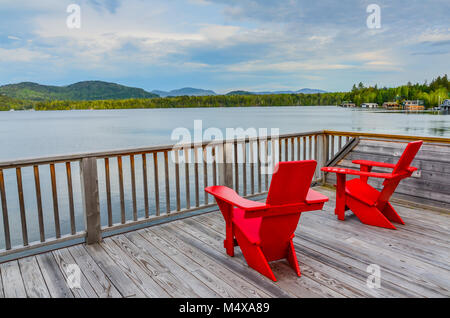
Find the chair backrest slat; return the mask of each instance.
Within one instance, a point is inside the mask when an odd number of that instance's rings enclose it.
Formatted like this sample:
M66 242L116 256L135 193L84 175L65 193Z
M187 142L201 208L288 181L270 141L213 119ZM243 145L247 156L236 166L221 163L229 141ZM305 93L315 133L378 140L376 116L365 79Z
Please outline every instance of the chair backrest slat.
M276 165L270 186L267 198L266 203L272 205L279 205L305 202L306 196L310 187L317 164L315 160L307 160L303 161L280 162Z
M419 140L421 141L416 141L408 143L403 153L392 172L394 174L400 173L407 172L407 170L410 166L416 155L423 143L423 141Z
M403 174L403 178L390 179L386 179L383 183L383 188L381 191L377 201L377 206L379 209L383 209L396 189L401 179L409 176L408 169L415 157L423 143L420 139L419 141L409 142L404 151L392 172L394 174Z
M317 164L315 160L306 160L302 161L281 162L275 167L266 202L268 205L278 206L279 211L286 210L298 211L298 213L284 214L274 217L266 217L262 216L260 225L259 234L261 241L261 247L268 261L279 259L285 257L291 238L297 226L300 216L300 208L288 205L298 203L305 203L306 197L310 187L316 168Z

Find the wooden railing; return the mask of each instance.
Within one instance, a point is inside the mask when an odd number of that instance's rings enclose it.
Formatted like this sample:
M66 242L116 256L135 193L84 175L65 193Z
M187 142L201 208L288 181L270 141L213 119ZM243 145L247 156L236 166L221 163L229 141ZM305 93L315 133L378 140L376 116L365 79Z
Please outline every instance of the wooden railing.
M304 133L287 134L276 137L249 137L236 140L212 141L195 144L171 145L22 160L0 163L0 195L2 215L0 229L0 262L10 259L82 242L95 243L107 236L214 209L214 199L203 191L204 187L219 184L230 186L244 197L263 195L267 193L271 178L270 169L277 161L316 159L319 164L313 182L321 182L323 176L320 169L361 134L345 132L317 131Z

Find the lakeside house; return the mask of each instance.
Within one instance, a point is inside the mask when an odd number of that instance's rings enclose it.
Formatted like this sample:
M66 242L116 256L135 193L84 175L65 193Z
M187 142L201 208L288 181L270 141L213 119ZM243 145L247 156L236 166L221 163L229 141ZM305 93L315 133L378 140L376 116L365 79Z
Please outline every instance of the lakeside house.
M399 109L401 108L399 104L398 103L394 101L395 102L384 102L382 106L383 108L388 109Z
M362 106L360 107L365 108L377 108L379 105L376 103L364 103L360 105Z
M343 107L348 107L352 108L356 107L356 104L350 101L343 101L340 106Z
M445 111L449 111L450 109L450 99L446 99L446 101L445 99L441 105L439 105L439 109Z
M424 110L425 108L423 100L405 100L403 103L403 108L406 110Z

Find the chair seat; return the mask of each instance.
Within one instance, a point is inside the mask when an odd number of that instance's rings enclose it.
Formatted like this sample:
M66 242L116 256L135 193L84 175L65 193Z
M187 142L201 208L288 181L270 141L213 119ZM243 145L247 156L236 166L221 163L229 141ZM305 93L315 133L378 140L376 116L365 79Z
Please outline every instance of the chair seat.
M238 208L233 208L233 217L232 222L238 227L241 232L245 233L246 237L253 243L260 242L260 237L259 233L262 220L262 217L245 218L245 210ZM306 204L311 204L320 203L328 201L328 197L312 189L309 189L306 199Z
M352 197L370 206L374 206L377 202L380 192L365 182L358 178L356 178L346 182L346 193Z
M260 242L260 237L259 233L262 219L262 217L249 218L245 218L245 210L238 208L234 208L233 213L233 222L237 228L238 227L241 232L245 233L245 236L253 243Z

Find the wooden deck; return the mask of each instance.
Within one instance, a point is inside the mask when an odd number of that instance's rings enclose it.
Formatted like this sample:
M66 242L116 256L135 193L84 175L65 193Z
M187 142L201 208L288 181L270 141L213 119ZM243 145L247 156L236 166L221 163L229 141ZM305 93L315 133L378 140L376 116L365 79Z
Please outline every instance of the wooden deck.
M0 297L446 297L450 296L450 214L394 204L406 223L395 231L363 225L349 211L345 222L337 221L333 213L334 205L334 192L324 188L317 189L331 198L324 211L307 212L302 215L294 242L303 276L298 278L284 260L271 264L279 281L275 283L249 268L238 247L234 258L228 257L222 247L224 224L220 212L214 212L108 238L100 244L90 245L79 245L0 264ZM367 288L366 281L369 274L366 270L369 264L378 264L381 269L381 288ZM69 288L66 278L68 264L77 264L81 270L81 288Z

